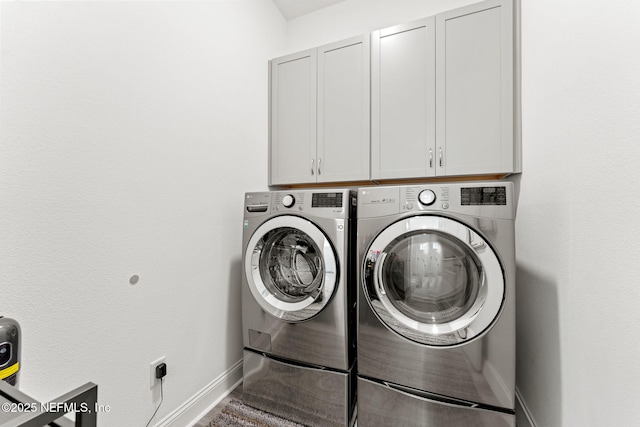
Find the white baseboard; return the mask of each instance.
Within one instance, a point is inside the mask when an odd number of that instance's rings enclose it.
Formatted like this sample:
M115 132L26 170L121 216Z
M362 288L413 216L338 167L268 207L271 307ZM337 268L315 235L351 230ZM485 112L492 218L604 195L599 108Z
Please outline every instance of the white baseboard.
M243 361L241 359L228 369L179 407L156 424L156 427L181 427L185 426L190 427L195 424L211 410L232 391L237 387L242 380L243 370L242 372Z
M536 427L530 412L520 393L517 387L515 392L516 398L515 413L516 411L516 421L517 427Z

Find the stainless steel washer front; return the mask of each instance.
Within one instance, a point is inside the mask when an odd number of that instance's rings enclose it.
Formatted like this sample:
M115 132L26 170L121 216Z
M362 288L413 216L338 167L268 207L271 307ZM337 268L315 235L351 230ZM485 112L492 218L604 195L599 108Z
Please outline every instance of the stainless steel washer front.
M248 286L256 301L266 311L277 318L294 322L307 320L319 313L331 299L337 282L337 266L335 253L331 243L321 230L310 221L296 216L287 215L276 217L262 224L251 237L247 246L247 255L245 259L245 272Z
M247 403L262 410L314 425L350 425L355 409L355 337L357 284L353 273L355 229L351 222L355 221L356 193L347 189L333 190L317 189L246 193L243 225L242 298L242 322L244 350L244 395Z

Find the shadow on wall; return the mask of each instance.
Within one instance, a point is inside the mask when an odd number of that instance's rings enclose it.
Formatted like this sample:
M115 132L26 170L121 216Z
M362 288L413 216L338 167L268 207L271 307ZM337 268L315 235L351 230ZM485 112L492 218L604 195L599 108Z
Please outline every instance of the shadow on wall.
M517 360L516 367L516 390L524 410L524 414L517 414L518 426L547 427L560 427L562 420L562 397L558 292L558 284L556 280L530 268L518 262L516 276L517 283L516 308L517 317L516 337ZM520 418L527 416L531 419Z
M521 181L522 174L518 173L519 174L513 174L506 178L506 180L512 182L514 186L514 192L515 212L517 215L518 204L520 195Z
M227 333L226 352L226 360L227 366L231 366L237 362L242 358L242 351L243 347L242 336L242 327L241 304L242 298L241 294L242 284L242 260L240 258L232 260L230 264L229 280L230 288L228 295L228 317L227 321L228 329Z

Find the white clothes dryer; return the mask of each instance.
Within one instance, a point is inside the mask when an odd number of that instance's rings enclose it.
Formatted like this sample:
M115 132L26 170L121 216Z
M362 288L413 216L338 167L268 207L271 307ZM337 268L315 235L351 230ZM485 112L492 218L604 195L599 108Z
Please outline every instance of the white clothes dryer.
M351 246L355 236L351 220L355 221L356 192L348 189L332 190L318 189L246 193L244 211L242 310L244 351L243 396L245 403L304 425L347 426L352 422L355 406L355 332L356 312L355 305L357 289L353 266L355 257Z
M358 382L358 427L389 425L415 426L515 427L515 275L514 204L512 183L499 181L360 188L358 194L358 334L357 338Z

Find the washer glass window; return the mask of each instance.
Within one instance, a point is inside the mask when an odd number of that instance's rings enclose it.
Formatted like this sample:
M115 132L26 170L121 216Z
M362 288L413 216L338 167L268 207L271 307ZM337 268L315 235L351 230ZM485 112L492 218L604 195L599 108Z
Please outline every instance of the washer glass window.
M335 251L325 234L311 221L295 216L277 216L262 224L254 233L247 244L245 260L245 274L249 288L257 303L269 314L284 320L294 322L307 320L316 315L328 304L334 292L338 279Z
M382 267L382 285L391 303L402 313L411 319L422 323L433 324L451 322L466 313L476 299L481 283L482 271L476 256L455 239L435 232L428 233L414 232L395 239L387 246L386 253Z
M323 279L324 264L320 249L308 235L299 230L291 228L279 228L269 232L262 237L254 249L259 255L260 274L265 285L279 300L286 302L297 302L310 296L315 299L320 292Z

